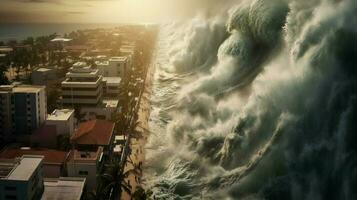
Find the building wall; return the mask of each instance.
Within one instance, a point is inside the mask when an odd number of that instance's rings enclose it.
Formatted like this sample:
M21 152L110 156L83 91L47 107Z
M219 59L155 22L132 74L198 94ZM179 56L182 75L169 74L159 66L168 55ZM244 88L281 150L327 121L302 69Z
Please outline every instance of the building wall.
M83 162L79 161L75 162L76 161L71 161L67 163L68 176L71 177L85 177L87 181L87 187L88 191L91 191L96 189L96 185L97 181L96 177L97 173L97 161L95 160L91 161L89 161Z
M28 181L9 180L5 179L0 179L0 200L15 200L13 199L22 200L31 200L36 199L36 200L40 199L42 193L44 188L43 181L42 168L42 164L37 167L37 168Z
M44 164L43 167L43 176L46 178L58 178L62 176L61 171L61 165L51 164Z
M75 122L74 121L74 114L72 114L69 118L69 119L65 121L59 120L47 120L46 123L48 125L55 125L56 127L57 136L58 135L68 135L66 134L72 135L74 131Z

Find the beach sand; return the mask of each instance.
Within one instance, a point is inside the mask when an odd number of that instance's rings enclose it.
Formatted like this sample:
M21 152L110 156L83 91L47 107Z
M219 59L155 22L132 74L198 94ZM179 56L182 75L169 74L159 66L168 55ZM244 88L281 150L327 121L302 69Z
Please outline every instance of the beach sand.
M128 180L132 188L131 193L133 194L135 191L137 186L141 186L142 171L142 164L145 160L145 145L147 141L149 134L149 125L148 121L150 116L150 111L151 105L150 100L152 89L152 83L154 75L155 68L153 64L151 64L148 69L147 74L144 91L142 95L141 101L139 106L138 115L138 121L139 123L135 130L138 132L140 137L136 138L132 138L131 141L130 146L132 150L130 157L131 162L127 162L124 171L124 173L130 170L135 169L134 165L141 169L132 171L129 175L125 180L128 184ZM131 199L130 196L127 192L123 191L121 199L126 200ZM137 166L141 165L140 167Z

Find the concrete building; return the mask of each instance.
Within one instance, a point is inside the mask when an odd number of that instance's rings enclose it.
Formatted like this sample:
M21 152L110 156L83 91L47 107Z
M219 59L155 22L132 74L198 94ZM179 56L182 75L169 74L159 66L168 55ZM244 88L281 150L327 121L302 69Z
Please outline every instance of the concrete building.
M56 78L56 71L55 69L45 68L38 68L32 72L31 77L32 84L37 85L48 85L49 82L55 80Z
M69 158L67 164L68 176L77 177L82 177L86 178L87 182L87 187L88 191L92 191L96 189L97 183L97 175L101 170L102 165L103 149L104 148L100 147L97 150L93 151L86 151L72 150L70 153Z
M100 74L103 76L108 77L121 77L121 78L125 77L126 71L129 66L128 57L124 56L120 56L122 57L113 57L108 60L104 61L97 61L95 62Z
M67 174L66 167L66 162L68 154L68 152L47 149L35 150L37 149L23 148L19 149L15 148L17 149L7 149L3 150L0 154L0 159L11 159L13 160L17 158L20 158L26 155L32 155L43 156L43 176L46 178L58 178Z
M62 82L62 103L68 105L73 106L77 105L78 106L88 105L95 106L101 101L103 91L102 84L102 77L99 73L99 69L94 69L90 66L83 62L76 62L70 70L66 75L66 80Z
M111 120L113 119L113 115L118 109L118 105L119 101L114 99L103 99L102 103L98 105L96 106L98 107L84 107L80 109L80 117L82 121L95 120L93 119Z
M0 88L0 135L3 139L16 137L16 136L24 134L31 134L34 130L38 128L45 122L47 114L47 103L45 87L43 86L15 85L2 85Z
M103 90L104 96L109 97L118 97L120 92L120 88L121 78L119 77L103 77Z
M73 177L59 177L61 178L51 179L45 178L44 181L44 191L41 200L80 200L85 191L86 179L87 178Z
M15 200L13 199L22 200L35 200L40 199L44 189L43 185L42 168L43 156L35 156L25 155L18 159L6 160L0 160L0 200Z
M57 135L72 135L74 131L75 127L74 109L57 109L52 112L52 113L48 115L46 121L46 125L55 125L57 132L56 130Z

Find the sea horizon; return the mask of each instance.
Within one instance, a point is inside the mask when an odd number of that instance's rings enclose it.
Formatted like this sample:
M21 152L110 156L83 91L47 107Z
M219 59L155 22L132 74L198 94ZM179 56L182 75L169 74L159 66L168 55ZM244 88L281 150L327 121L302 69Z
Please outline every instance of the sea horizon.
M117 26L123 25L134 24L132 23L105 23L107 22L99 23L35 23L22 23L16 22L14 23L0 23L0 41L6 42L8 41L15 40L20 41L25 39L29 37L36 37L48 35L56 33L57 34L64 34L79 30L85 29L108 28L113 28Z

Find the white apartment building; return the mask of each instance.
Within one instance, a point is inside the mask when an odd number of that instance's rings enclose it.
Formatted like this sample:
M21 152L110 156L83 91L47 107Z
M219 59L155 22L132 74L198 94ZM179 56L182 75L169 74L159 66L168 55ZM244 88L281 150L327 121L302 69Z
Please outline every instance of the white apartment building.
M27 200L40 199L42 195L44 188L42 172L42 168L43 156L25 155L19 158L8 160L0 160L0 200L12 200L16 199Z
M100 74L105 77L121 77L121 78L125 77L126 72L129 67L129 60L127 56L122 56L120 57L113 57L108 60L102 61L97 61L95 62Z
M120 92L120 88L121 78L119 77L103 77L103 90L104 96L111 97L118 97Z
M62 103L73 107L75 105L83 106L81 105L89 105L96 106L101 100L103 91L102 84L102 77L99 73L99 69L94 69L90 66L89 66L84 62L76 62L70 69L70 71L66 75L66 80L62 82L61 87L62 85Z
M30 134L44 123L46 119L47 113L47 100L45 88L44 86L22 85L2 85L0 88L0 135L1 139L7 139L15 137L24 134Z
M57 135L70 135L70 137L73 133L75 128L75 124L74 111L73 109L57 109L52 112L52 113L48 115L46 122L46 125L55 125L56 127L56 131Z

